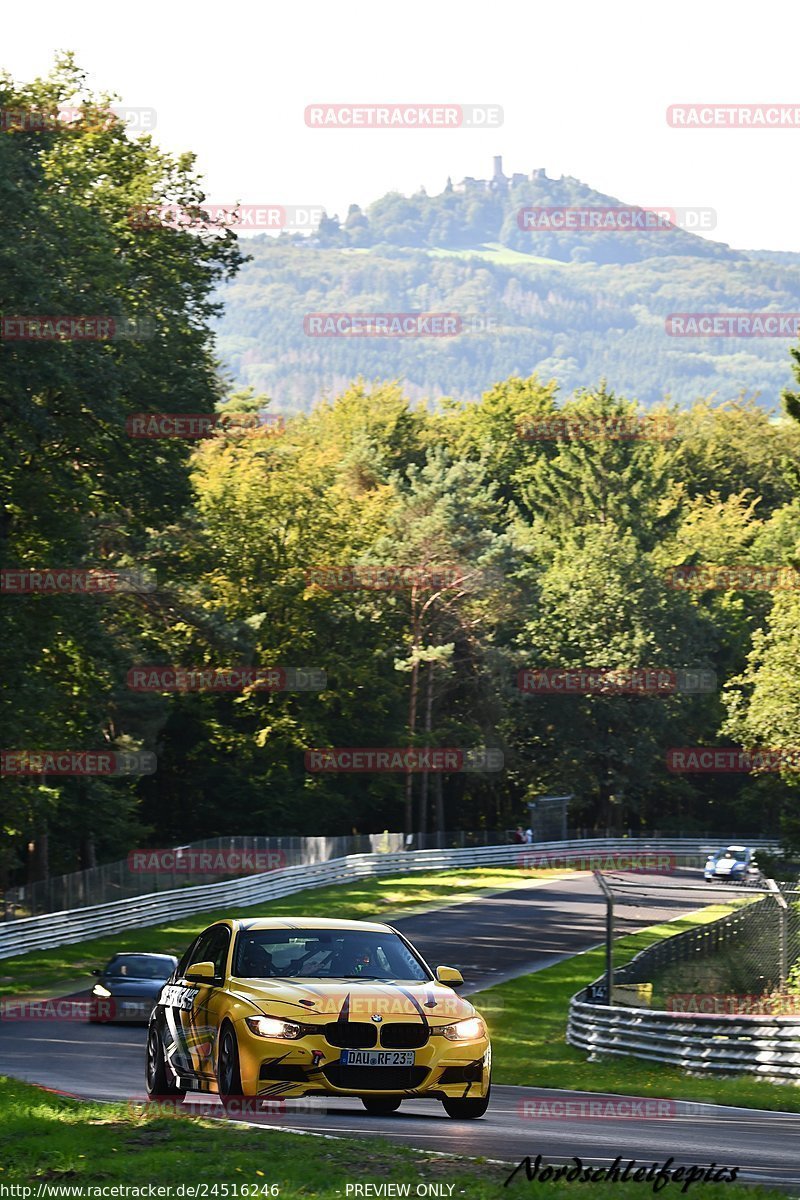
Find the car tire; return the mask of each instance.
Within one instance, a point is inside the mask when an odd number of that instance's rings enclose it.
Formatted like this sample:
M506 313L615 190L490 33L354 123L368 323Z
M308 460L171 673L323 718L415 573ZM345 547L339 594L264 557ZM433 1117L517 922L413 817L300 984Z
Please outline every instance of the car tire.
M399 1109L403 1098L399 1096L363 1097L362 1095L361 1100L368 1114L375 1116L389 1115Z
M442 1102L444 1109L448 1116L454 1119L477 1119L484 1116L488 1108L490 1100L491 1087L488 1087L485 1097L477 1098L444 1098Z
M153 1023L149 1028L146 1055L146 1086L148 1097L152 1100L168 1097L181 1101L185 1098L185 1090L179 1088L168 1071L165 1063L162 1044L156 1027Z
M226 1108L237 1108L243 1095L240 1070L238 1044L233 1027L229 1024L225 1024L221 1032L219 1053L217 1067L217 1081L219 1097L222 1103Z

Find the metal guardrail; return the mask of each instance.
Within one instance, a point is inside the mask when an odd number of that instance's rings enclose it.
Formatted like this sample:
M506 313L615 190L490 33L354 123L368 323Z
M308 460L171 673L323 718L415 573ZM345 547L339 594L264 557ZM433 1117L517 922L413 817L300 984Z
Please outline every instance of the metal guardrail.
M791 1016L740 1016L674 1013L629 1007L599 1005L580 1000L579 994L571 1000L567 1037L568 1043L596 1055L626 1055L681 1067L685 1070L756 1074L781 1081L800 1081L800 1018Z
M589 989L584 988L570 1000L566 1040L569 1044L589 1052L591 1057L607 1055L628 1056L680 1067L685 1070L756 1075L779 1082L800 1081L800 1017L765 1014L715 1014L676 1012L598 1002L588 998ZM645 976L658 967L690 959L737 940L751 928L761 906L769 902L768 893L752 903L709 924L663 939L639 953L632 961L614 972L614 983L646 982Z
M174 855L174 869L165 869L163 862L155 871L144 870L144 860L154 852L145 848L132 852L126 859L6 888L2 900L1 921L91 906L183 887L198 886L238 876L235 869L223 873L202 869L200 857L190 851L278 852L276 865L283 867L322 862L355 854L402 851L410 846L415 850L457 848L504 844L512 841L511 829L414 832L410 844L402 833L387 831L372 834L327 836L263 835L238 835L210 838L183 845L162 848ZM550 840L575 840L618 836L611 833L573 827L564 834L551 831ZM668 840L681 840L686 834L674 831L666 835L652 831L628 833L628 838L645 840L664 837ZM735 842L738 838L712 835L718 845ZM712 837L706 831L695 831L690 836L697 841ZM133 870L131 861L138 855L144 856Z
M250 906L291 895L304 890L357 880L366 877L422 870L444 870L461 866L524 864L523 856L530 856L532 846L508 845L353 855L321 863L301 865L233 880L165 891L78 909L40 915L0 924L0 960L31 951L102 937L118 931L155 925L169 919L202 912L215 913L231 906ZM577 855L662 853L675 855L677 860L692 862L719 846L715 840L619 839L591 839L535 843L535 851L573 857Z
M221 875L214 870L202 870L200 851L227 852L277 852L275 865L290 866L322 862L355 854L402 851L407 843L401 832L385 831L371 834L328 836L294 836L237 835L205 839L184 845L163 848L174 855L172 870L161 865L154 871L145 870L142 862L155 853L147 849L132 852L126 859L7 888L3 900L3 919L13 919L101 904L136 896L215 882L224 877L235 877L240 873L232 869ZM411 845L418 849L495 845L507 840L501 830L482 830L416 834ZM137 855L142 856L139 865L132 867Z

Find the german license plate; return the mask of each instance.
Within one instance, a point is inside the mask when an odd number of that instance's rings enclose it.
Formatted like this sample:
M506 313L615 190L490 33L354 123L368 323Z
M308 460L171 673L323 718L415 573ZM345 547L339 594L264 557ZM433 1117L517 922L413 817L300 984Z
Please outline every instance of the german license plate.
M340 1061L343 1066L370 1066L381 1067L392 1066L409 1067L414 1065L415 1055L413 1051L384 1051L345 1049L341 1052Z

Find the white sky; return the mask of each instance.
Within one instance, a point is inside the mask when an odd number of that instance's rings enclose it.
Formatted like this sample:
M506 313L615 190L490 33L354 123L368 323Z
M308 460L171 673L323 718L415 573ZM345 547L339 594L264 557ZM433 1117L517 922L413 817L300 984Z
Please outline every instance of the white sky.
M93 86L119 93L124 104L157 109L156 140L169 151L195 150L211 201L259 204L319 204L343 216L351 200L364 205L389 190L439 192L448 177L489 176L494 154L503 154L505 173L546 166L549 175L571 174L628 204L714 208L719 220L712 236L737 247L800 250L797 214L800 129L682 130L668 128L664 111L671 102L800 103L798 60L800 5L782 0L696 0L692 3L601 3L591 0L544 4L539 0L404 0L403 4L309 1L293 8L263 0L241 0L234 4L111 4L90 0L69 4L39 0L31 6L12 4L4 15L0 65L22 81L47 72L57 49L74 49ZM494 103L504 107L505 124L498 130L314 130L304 126L305 105L316 102Z

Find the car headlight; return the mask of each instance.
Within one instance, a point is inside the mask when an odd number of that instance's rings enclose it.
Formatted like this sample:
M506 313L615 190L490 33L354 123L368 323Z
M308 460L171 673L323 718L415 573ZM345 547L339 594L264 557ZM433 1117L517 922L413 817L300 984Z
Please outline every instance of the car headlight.
M475 1040L484 1036L486 1032L483 1020L478 1017L471 1017L451 1025L445 1026L441 1031L448 1040L459 1041Z
M111 997L112 992L102 985L102 984L98 983L93 987L92 994L95 996L103 998Z
M270 1038L295 1039L301 1036L302 1032L300 1025L279 1019L262 1016L244 1018L249 1030L258 1036Z

